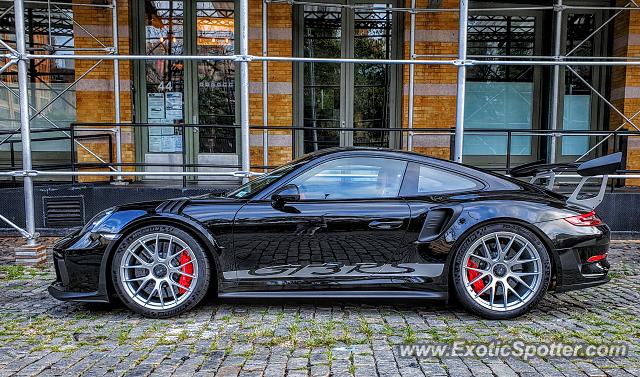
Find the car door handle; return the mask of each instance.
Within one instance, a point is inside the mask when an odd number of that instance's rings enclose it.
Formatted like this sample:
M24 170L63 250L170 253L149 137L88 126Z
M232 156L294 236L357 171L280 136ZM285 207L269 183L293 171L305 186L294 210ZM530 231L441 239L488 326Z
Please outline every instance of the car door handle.
M369 223L369 227L375 229L397 229L402 227L405 221L401 220L374 220Z

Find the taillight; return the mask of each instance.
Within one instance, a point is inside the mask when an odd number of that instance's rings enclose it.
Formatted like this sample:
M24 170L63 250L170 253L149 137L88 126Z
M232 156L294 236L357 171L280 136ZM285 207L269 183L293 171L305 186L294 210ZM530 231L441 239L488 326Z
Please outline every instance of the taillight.
M565 218L565 220L573 225L578 226L597 226L603 223L596 215L595 210L587 213L575 216Z
M587 262L591 263L596 262L603 260L607 258L607 253L603 254L601 254L592 256L587 259Z

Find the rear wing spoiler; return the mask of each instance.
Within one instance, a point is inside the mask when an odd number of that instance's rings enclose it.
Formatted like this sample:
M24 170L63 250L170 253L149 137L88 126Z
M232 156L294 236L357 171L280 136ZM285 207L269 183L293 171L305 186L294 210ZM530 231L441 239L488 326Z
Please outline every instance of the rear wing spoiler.
M557 176L562 173L575 172L582 177L578 184L567 200L568 203L591 209L596 207L603 201L608 179L608 175L613 174L620 168L622 160L622 153L619 152L592 159L582 163L568 163L546 164L542 161L533 162L521 165L511 170L510 175L518 178L531 177L530 183L535 184L544 179L548 179L546 187L549 190L553 190ZM599 191L595 196L583 197L579 197L586 182L590 179L599 176L602 178Z

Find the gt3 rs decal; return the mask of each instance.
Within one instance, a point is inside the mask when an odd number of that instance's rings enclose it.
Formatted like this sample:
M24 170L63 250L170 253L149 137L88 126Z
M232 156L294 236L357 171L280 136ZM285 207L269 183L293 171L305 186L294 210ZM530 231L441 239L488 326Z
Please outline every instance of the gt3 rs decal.
M401 277L412 276L435 277L441 275L445 266L441 264L430 264L408 263L392 264L370 263L359 263L355 265L344 265L329 263L324 264L298 265L283 265L266 267L254 270L248 270L230 271L224 272L224 279L236 279L240 280L253 279L264 279L283 278L287 279L306 278L320 278L329 277L352 278L376 276L383 277L390 277L397 276Z

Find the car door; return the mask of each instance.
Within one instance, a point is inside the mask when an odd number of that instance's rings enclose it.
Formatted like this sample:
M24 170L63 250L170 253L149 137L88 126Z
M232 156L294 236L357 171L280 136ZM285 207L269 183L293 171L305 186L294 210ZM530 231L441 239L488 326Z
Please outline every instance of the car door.
M388 264L397 259L397 250L409 225L410 213L408 204L398 196L407 161L385 158L343 157L322 162L287 182L274 192L283 193L284 201L275 202L270 198L250 201L237 213L234 223L234 242L239 288L270 290L288 289L349 288L367 289L392 282L391 278L386 279L378 274Z
M468 195L483 188L484 184L475 178L462 173L450 170L439 166L410 162L407 168L406 175L401 188L400 196L404 198L410 207L411 213L410 225L396 255L401 259L397 265L412 270L408 273L394 275L398 286L423 290L426 284L432 289L447 290L447 282L442 273L451 248L446 236L447 231L455 231L454 222L463 209L459 195L467 194L466 200L472 200Z

